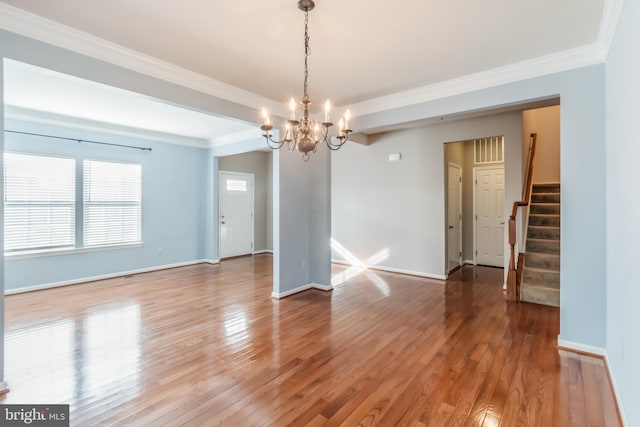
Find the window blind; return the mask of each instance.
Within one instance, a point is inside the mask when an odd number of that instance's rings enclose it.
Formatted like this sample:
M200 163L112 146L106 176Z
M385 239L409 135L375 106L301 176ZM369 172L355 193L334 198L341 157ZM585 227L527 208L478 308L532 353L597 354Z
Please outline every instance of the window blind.
M141 242L141 165L90 160L83 160L83 186L84 190L83 207L83 247Z
M5 241L5 252L12 252L70 247L75 246L75 159L14 153L4 153L4 188L5 217L4 221Z

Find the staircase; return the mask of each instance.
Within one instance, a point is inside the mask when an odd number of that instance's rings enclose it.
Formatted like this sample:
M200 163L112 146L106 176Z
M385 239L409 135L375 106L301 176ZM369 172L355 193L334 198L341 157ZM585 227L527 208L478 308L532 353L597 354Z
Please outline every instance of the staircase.
M526 248L524 258L520 291L522 301L559 307L560 298L560 184L533 184L527 232Z

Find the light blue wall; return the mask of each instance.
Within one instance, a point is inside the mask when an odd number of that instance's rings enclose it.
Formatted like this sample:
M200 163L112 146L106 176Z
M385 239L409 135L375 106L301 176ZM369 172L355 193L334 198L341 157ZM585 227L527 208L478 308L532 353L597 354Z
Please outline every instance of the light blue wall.
M205 204L205 230L202 238L204 249L204 258L211 261L219 261L218 246L218 215L218 205L216 201L218 200L218 187L216 178L218 175L218 158L214 156L212 150L208 149L205 154L207 166L206 170L204 202Z
M359 117L353 120L353 126L358 129L373 130L400 123L408 123L423 119L486 110L498 107L515 105L530 101L560 97L561 103L561 181L562 185L561 228L561 286L560 335L562 340L603 348L606 344L606 328L605 191L604 68L604 64L600 64L499 86Z
M0 381L4 381L4 325L4 290L6 286L4 279L5 264L3 261L0 265L0 347ZM2 162L2 173L0 173L0 200L4 200L4 162ZM0 82L1 84L4 80L4 65L1 56L0 58ZM0 132L0 153L4 153L4 132ZM0 231L0 248L4 248L4 232L3 227ZM0 224L4 224L4 205L0 206ZM4 129L4 111L0 116L0 129ZM4 85L0 84L0 95L0 99L4 99Z
M303 162L302 155L297 152L291 153L284 149L273 152L273 201L274 293L281 294L312 283L327 286L331 285L330 242L331 229L330 206L330 164L331 158L326 147L319 147L317 153L311 155L309 162Z
M308 183L310 218L309 241L309 282L326 286L331 286L331 249L330 245L331 229L331 182L332 152L325 146L321 145L306 165L309 170Z
M6 124L8 129L137 146L151 147L153 151L146 151L84 143L71 142L9 133L5 133L7 151L38 153L75 157L79 163L85 158L110 161L137 162L142 163L142 234L143 246L123 249L105 250L64 255L5 260L5 289L10 289L62 282L147 268L203 259L205 254L205 216L207 212L206 188L208 171L206 154L207 150L196 148L55 126L35 124L7 119Z
M308 177L308 165L303 162L300 156L283 149L275 152L273 157L278 160L274 164L274 175L277 175L277 187L274 180L274 272L278 270L278 276L274 275L274 292L283 293L310 283L309 274L309 233L310 219Z
M638 127L640 112L640 58L638 47L640 36L640 1L625 1L614 40L606 64L606 107L607 111L606 130L607 200L607 302L608 306L607 337L607 350L626 416L628 426L640 426L640 368L640 334L637 329L640 324L640 311L637 306L640 299L640 272L635 264L640 257L640 230L638 189L640 185L640 176L637 170L640 158L640 142Z

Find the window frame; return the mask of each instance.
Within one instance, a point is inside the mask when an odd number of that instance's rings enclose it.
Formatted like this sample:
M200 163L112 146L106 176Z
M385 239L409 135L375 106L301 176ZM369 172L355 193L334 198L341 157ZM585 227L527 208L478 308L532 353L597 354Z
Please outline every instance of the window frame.
M77 222L78 218L77 205L77 197L78 193L77 184L77 158L74 156L33 152L29 151L17 151L9 150L3 152L3 176L3 223L2 225L5 230L4 237L4 245L6 245L6 206L13 203L7 201L6 186L6 154L47 158L73 160L73 172L74 176L73 189L74 199L70 202L64 202L72 206L73 210L73 220L71 236L72 240L72 244L66 245L43 246L12 250L7 251L3 246L3 251L5 258L12 258L30 254L49 253L75 250L77 243ZM48 204L54 207L54 203ZM44 202L43 205L48 205Z
M143 162L125 161L94 158L87 158L76 155L53 154L42 152L8 150L3 153L18 154L45 157L61 158L74 160L75 176L74 190L75 194L74 203L74 243L68 246L60 247L26 249L7 252L3 249L4 256L7 261L41 257L67 255L101 251L143 247L143 206L144 202L143 189ZM84 160L100 162L139 165L140 169L140 211L139 220L140 232L139 241L99 245L84 246L84 192Z
M142 222L143 212L143 180L142 163L136 162L113 160L90 158L82 158L80 169L82 173L81 180L81 194L77 194L81 197L80 202L82 214L82 226L81 224L82 235L80 241L76 243L85 251L98 250L104 248L109 249L121 247L142 246L143 226ZM140 194L138 222L139 224L139 237L137 241L111 243L88 245L85 244L85 236L86 232L85 223L85 206L87 202L85 199L85 161L94 162L107 163L139 166L140 170L140 186L139 190ZM134 205L134 202L127 202L122 204Z

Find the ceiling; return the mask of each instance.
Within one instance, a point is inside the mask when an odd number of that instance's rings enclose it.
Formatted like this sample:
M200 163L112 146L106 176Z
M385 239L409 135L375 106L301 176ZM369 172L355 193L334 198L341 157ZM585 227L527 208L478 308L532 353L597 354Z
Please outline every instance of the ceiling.
M607 18L607 0L548 0L526 1L500 0L471 0L449 1L418 0L399 2L384 0L316 0L316 7L310 14L311 47L309 89L312 100L318 105L330 98L335 105L344 106L403 91L435 84L596 44ZM145 55L279 103L302 94L304 14L296 7L296 0L184 0L179 2L166 0L55 0L4 0L1 4L9 5ZM206 138L215 138L210 131ZM167 132L182 132L175 128Z
M166 134L166 139L171 140L171 135L198 139L204 145L226 135L252 131L258 134L257 128L241 122L180 107L124 90L11 60L5 60L4 75L5 86L4 101L6 105L21 109L52 113L58 116L66 116L87 120ZM9 111L9 118L18 110L14 108ZM176 138L176 142L182 141Z

